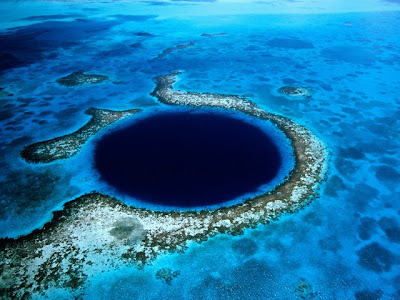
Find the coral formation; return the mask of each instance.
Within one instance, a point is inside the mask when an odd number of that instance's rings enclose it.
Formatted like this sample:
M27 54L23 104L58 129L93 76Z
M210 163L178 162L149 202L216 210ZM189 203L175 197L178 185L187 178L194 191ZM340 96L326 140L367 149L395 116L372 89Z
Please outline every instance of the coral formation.
M296 284L295 293L300 299L309 300L315 298L318 294L313 289L310 283L304 278L300 278Z
M70 134L44 141L32 144L26 147L21 151L21 155L27 162L38 163L46 163L61 159L69 158L78 153L79 151L89 138L98 132L103 128L117 121L140 111L140 109L135 109L123 111L115 111L103 109L90 108L85 113L91 116L91 120L78 130Z
M293 212L303 207L316 195L316 189L325 177L327 154L325 147L309 130L287 118L266 112L250 101L240 96L190 92L174 90L172 86L179 72L175 72L155 78L157 86L152 94L161 102L173 105L206 106L234 109L272 122L291 140L296 160L295 168L284 181L273 190L232 206L200 211L157 211L129 206L112 197L94 192L82 196L65 204L63 210L54 212L54 218L42 228L17 239L2 239L0 245L0 292L11 297L19 298L37 293L46 293L52 289L65 288L77 293L89 277L97 272L111 270L123 265L134 265L141 267L162 253L185 250L189 241L202 242L220 233L235 235L241 234L244 229L267 223L285 213ZM163 270L159 272L159 277L166 280L175 273ZM309 285L303 283L298 291L302 293ZM119 116L137 112L133 110L127 113L120 112Z
M180 275L180 271L173 271L172 269L168 268L161 268L163 269L159 269L156 274L156 278L163 281L169 285L171 285L173 279L179 275Z
M195 45L193 44L195 43L191 42L187 44L183 44L168 48L163 50L157 57L157 59L159 59L163 58L169 54L177 50L187 48Z
M295 97L303 97L310 98L313 94L313 89L308 87L296 86L284 86L278 89L279 94L280 93L288 96Z
M220 33L214 33L208 34L210 33L204 33L200 35L203 37L209 37L218 36L225 35L228 33L223 33L224 32Z
M0 87L0 97L10 97L14 95L14 94L7 91L6 90L5 88Z
M87 74L82 70L71 73L65 77L61 77L55 81L61 85L68 86L84 85L89 84L100 83L109 79L108 76L95 74Z

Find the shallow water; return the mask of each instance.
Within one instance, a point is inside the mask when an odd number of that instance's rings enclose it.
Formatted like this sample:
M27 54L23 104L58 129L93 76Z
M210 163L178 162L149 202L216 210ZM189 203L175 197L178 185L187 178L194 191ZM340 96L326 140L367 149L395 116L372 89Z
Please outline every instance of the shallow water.
M175 1L162 5L158 2L125 3L65 2L1 2L0 69L0 86L14 96L1 96L0 105L1 184L0 235L14 237L39 227L51 218L52 212L68 201L92 189L111 194L117 193L103 182L93 167L93 148L98 137L94 138L73 158L48 164L28 165L18 156L21 149L28 144L72 132L86 123L89 117L82 113L90 106L113 109L142 108L146 111L163 111L164 107L148 94L155 88L152 77L179 69L184 70L176 87L185 90L246 95L264 109L288 117L310 128L330 149L329 174L316 199L306 208L294 214L284 216L268 225L245 231L244 235L234 237L221 235L201 244L190 244L185 253L164 255L142 270L132 267L93 275L82 293L85 299L153 299L157 298L218 299L299 299L301 295L309 299L398 299L400 295L400 221L400 179L399 136L400 100L398 90L400 74L400 21L399 4L395 1L370 1L345 4L336 1L308 4L302 2L282 1L244 5L240 3ZM64 87L56 83L56 79L82 69L90 73L107 75L111 80L95 85ZM290 98L278 93L278 89L286 85L310 86L315 92L311 98ZM165 267L181 271L170 286L155 278L156 271ZM193 46L175 50L159 58L165 49L192 42ZM302 278L312 287L306 295L297 289ZM50 298L69 297L69 290L51 293ZM200 36L204 33L227 33L219 36ZM119 125L113 125L102 134L110 132Z

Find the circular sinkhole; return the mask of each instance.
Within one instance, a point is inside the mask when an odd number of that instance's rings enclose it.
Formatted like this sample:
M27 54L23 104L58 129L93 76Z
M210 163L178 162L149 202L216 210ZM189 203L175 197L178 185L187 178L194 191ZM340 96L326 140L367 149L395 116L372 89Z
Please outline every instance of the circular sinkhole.
M249 116L238 118L233 115L200 109L188 111L169 111L159 112L133 122L122 128L118 128L100 138L95 147L94 163L102 179L121 193L153 205L173 207L189 208L220 205L224 203L252 193L259 193L261 187L275 181L280 173L281 181L289 173L287 169L282 177L283 160L282 149L277 144L278 139L261 128L245 120ZM269 127L276 127L270 123Z

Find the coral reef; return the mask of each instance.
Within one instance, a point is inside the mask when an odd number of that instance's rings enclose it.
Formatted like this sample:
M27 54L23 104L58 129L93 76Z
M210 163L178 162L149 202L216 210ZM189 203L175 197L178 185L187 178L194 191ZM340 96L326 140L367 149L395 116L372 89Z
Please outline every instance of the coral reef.
M270 47L278 48L295 49L293 50L306 49L310 49L314 48L313 44L310 42L306 41L302 39L290 38L275 38L268 41L267 41L266 45Z
M228 33L223 33L224 32L220 33L214 33L208 34L210 33L204 33L200 35L203 37L209 37L218 36L225 35Z
M175 72L155 78L157 86L152 94L160 101L172 105L183 105L217 107L237 110L273 122L291 140L297 164L285 181L269 192L228 207L198 211L157 211L129 206L112 197L94 192L82 196L65 204L63 210L54 212L54 218L42 228L17 239L0 239L0 291L4 294L16 298L40 293L45 294L55 288L66 288L77 294L84 286L87 278L99 272L105 272L124 265L135 265L141 267L150 262L161 253L176 251L181 252L185 250L189 241L202 242L220 233L235 235L241 234L244 229L267 223L283 214L296 211L309 203L321 181L325 178L327 154L323 144L307 129L287 118L266 112L250 101L240 96L190 92L174 90L172 86L179 72ZM160 278L168 283L166 278L174 275L173 271L164 270L159 273ZM308 295L308 283L300 284L299 292ZM126 114L137 112L133 110Z
M87 74L82 70L71 73L65 77L61 77L55 81L61 85L67 86L71 86L84 85L89 84L100 83L109 79L108 77L104 75L92 74Z
M380 244L376 242L373 242L356 251L359 258L359 264L364 268L368 270L374 271L376 273L389 272L393 266L400 264L400 260L398 256L390 250L384 247Z
M156 35L146 32L136 32L135 34L136 36L145 37L153 37Z
M114 228L110 229L110 234L119 240L123 240L130 245L133 245L139 242L143 239L145 232L143 228L142 224L139 219L130 217L124 217L114 222Z
M157 59L159 59L163 58L167 55L177 50L187 48L195 45L193 44L195 43L191 42L187 44L183 44L168 48L163 50L157 57Z
M156 274L156 278L163 281L169 285L171 285L173 279L179 275L180 275L180 271L173 271L172 269L168 268L161 268L163 269L159 269Z
M297 297L301 299L308 300L315 298L318 294L313 289L311 285L306 279L302 278L298 280L297 284L296 282L295 294Z
M98 132L103 128L117 121L140 111L139 109L135 109L123 111L115 111L103 109L90 108L85 113L91 116L91 120L78 130L70 134L59 137L53 139L32 144L26 147L21 151L21 155L27 162L38 163L46 163L61 159L69 158L78 153L79 151L89 138Z
M209 107L216 107L241 111L257 117L259 117L267 113L257 107L257 105L243 97L235 95L221 94L203 93L175 90L174 90L172 86L175 82L178 75L182 73L181 71L176 71L169 74L156 77L155 81L157 85L151 95L157 98L161 103L172 105L184 105L202 107L200 106Z
M0 87L0 97L10 97L14 95L14 94L7 91L6 90L5 88Z
M278 92L287 96L296 97L303 97L310 98L313 94L314 93L313 89L308 87L294 86L284 86L280 88L279 87Z

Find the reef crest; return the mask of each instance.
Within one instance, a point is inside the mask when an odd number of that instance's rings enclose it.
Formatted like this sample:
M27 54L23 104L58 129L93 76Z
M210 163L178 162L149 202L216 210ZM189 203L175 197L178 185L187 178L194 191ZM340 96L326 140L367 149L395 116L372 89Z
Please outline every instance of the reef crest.
M28 162L35 163L48 163L56 160L69 158L77 154L90 137L94 135L105 127L117 121L140 111L140 109L135 109L123 111L115 111L104 109L91 108L85 111L86 114L91 116L90 121L73 133L29 145L21 151L21 157Z

